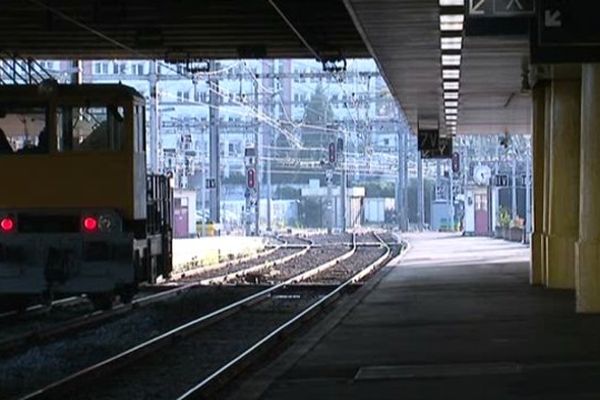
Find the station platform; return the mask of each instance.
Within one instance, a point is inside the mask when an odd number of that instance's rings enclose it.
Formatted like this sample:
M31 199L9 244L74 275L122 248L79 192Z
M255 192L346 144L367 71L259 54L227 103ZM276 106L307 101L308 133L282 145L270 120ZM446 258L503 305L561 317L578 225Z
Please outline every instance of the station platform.
M411 248L402 260L396 260L356 293L356 299L340 306L260 372L251 377L229 398L242 399L258 398L266 400L327 399L595 399L600 398L600 316L575 314L574 293L533 287L528 284L529 249L523 245L495 239L462 237L451 234L429 234L407 235Z

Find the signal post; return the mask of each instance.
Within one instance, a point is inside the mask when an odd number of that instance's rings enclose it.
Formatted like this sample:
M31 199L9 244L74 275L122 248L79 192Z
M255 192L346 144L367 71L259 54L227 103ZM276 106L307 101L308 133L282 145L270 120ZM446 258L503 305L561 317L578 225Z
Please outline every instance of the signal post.
M258 198L257 164L256 149L255 147L247 147L245 151L246 184L245 197L244 223L246 236L258 236L259 232L258 209L259 205Z

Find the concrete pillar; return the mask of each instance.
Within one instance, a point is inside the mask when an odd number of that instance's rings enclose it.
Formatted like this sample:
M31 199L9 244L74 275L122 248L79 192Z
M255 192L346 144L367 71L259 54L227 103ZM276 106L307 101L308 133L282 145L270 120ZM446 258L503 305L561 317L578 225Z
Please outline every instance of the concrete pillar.
M533 88L533 130L532 150L533 156L533 188L534 192L533 201L533 229L531 247L530 283L533 285L541 285L545 282L544 263L544 248L545 237L543 228L544 226L544 189L547 184L545 180L546 175L544 171L545 159L544 154L545 124L546 93L548 86L547 82L540 82Z
M547 275L546 285L550 288L575 289L575 249L579 233L579 197L580 135L580 116L581 84L580 80L553 80L551 84L551 106L550 127L551 133L550 156L549 218L547 247L546 251Z
M577 312L586 313L600 313L600 307L600 172L600 160L598 156L600 149L600 64L584 64L582 68L581 125L581 160L580 177L581 181L580 194L579 225L579 240L577 248L576 279L576 306Z
M543 205L542 228L542 258L541 256L543 275L542 280L545 285L548 279L548 270L547 253L549 229L550 211L550 186L551 180L550 165L551 143L551 118L552 114L551 109L552 101L551 103L552 94L551 85L548 81L545 92L544 123L543 163Z

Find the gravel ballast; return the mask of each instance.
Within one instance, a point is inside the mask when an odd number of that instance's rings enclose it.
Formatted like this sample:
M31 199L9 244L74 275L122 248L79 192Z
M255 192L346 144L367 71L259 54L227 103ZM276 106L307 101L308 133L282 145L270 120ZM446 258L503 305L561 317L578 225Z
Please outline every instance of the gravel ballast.
M386 249L381 247L358 247L354 255L350 258L310 278L306 281L307 283L330 284L337 284L346 281L366 267L374 262L386 253Z
M350 251L351 234L315 235L307 237L316 245L306 253L285 263L275 261L303 250L297 246L293 248L282 247L271 254L243 262L201 272L180 280L186 283L233 273L267 262L271 263L268 267L231 280L224 285L198 287L173 298L135 310L100 326L44 345L34 347L13 356L0 358L0 399L18 397L108 358L185 323L263 289L255 285L270 285L279 283L334 259ZM123 385L128 381L119 374L101 383L102 391L73 394L64 398L98 399L152 399L173 398L182 394L178 389L185 389L186 379L191 380L190 387L199 381L201 376L224 362L223 355L235 356L280 324L286 321L320 297L325 288L309 287L290 296L288 292L295 288L288 288L284 296L278 296L242 312L244 318L231 317L205 330L193 335L193 340L184 339L178 346L178 353L152 356L141 367L135 367L124 375L137 380L130 385ZM370 246L358 246L354 256L337 264L304 282L317 286L339 284L352 276L384 254L386 249L372 245L377 238L366 232L360 242ZM308 245L305 239L299 239L296 244ZM181 380L171 391L167 386ZM138 384L137 378L146 376L146 380Z
M154 354L108 377L96 382L83 393L71 393L66 396L70 399L86 400L145 399L175 399L278 327L318 300L323 292L318 290L310 291L304 290L294 295L275 296L216 324L212 325L189 337L183 339L165 349L159 350Z
M179 296L139 309L111 322L94 329L90 329L54 342L30 348L26 351L6 358L0 358L0 398L11 398L34 390L123 351L131 347L176 327L188 321L206 314L258 291L259 288L248 287L244 288L206 287L195 290L191 290Z
M236 273L263 263L272 262L297 253L301 251L301 249L295 248L279 248L272 253L264 256L260 256L251 260L237 263L230 263L220 268L210 269L196 273L183 276L183 277L177 281L198 281L217 277L229 274Z
M312 248L305 254L300 257L296 258L285 263L273 265L268 269L255 272L233 280L232 283L245 284L274 284L282 282L292 277L316 267L348 252L349 250L346 246L330 246L326 247Z

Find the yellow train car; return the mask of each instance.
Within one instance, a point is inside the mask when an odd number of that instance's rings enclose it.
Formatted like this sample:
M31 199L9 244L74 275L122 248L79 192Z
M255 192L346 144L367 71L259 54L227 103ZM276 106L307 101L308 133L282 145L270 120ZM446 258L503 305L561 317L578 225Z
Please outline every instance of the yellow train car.
M140 282L154 282L159 275L168 276L172 267L172 194L166 177L146 174L145 99L132 88L117 84L60 85L53 82L46 82L41 85L0 85L0 168L3 172L3 186L0 190L0 301L13 302L40 295L85 293L99 307L108 308L116 294L128 302Z

